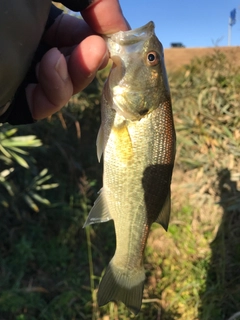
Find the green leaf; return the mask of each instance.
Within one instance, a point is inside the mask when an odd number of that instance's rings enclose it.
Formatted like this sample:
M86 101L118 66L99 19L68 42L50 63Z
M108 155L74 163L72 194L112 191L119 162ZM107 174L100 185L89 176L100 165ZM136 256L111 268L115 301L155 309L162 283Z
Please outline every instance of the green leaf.
M26 155L30 154L26 151L17 147L11 146L12 147L8 147L9 151L13 151L17 153L24 154L22 155Z
M42 144L41 140L36 138L36 136L32 135L28 136L19 136L6 139L2 141L2 145L7 146L5 147L9 146L28 147L37 147L42 145Z
M38 186L34 189L38 190L46 190L56 188L60 185L57 183L51 183L53 184L49 184Z
M29 195L24 195L24 199L27 204L28 204L30 208L36 212L39 212L39 208Z
M31 192L29 193L33 199L43 204L47 205L51 205L50 201L47 199L42 197L38 194Z
M14 129L9 130L4 133L7 137L9 137L13 135L17 132L17 128L12 128Z
M48 169L46 168L42 170L39 174L39 176L41 176L42 177L48 173Z
M12 157L10 156L12 155L8 152L7 151L0 143L0 151L8 158Z
M51 179L52 177L52 175L48 175L42 178L37 179L36 181L36 185L38 185L38 186L43 184L45 182Z
M11 173L14 171L14 168L8 168L10 169L6 169L1 172L0 173L0 177L5 178Z
M15 153L16 152L11 151L10 153L11 155L15 160L18 164L27 169L29 168L29 166L25 159L24 159Z

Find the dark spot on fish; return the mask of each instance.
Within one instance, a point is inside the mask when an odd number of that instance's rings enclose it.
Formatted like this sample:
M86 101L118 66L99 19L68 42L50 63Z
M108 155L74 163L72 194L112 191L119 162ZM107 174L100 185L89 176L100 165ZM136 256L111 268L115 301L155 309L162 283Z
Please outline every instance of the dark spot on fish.
M144 191L144 197L147 213L148 223L152 223L156 220L160 213L162 209L169 192L170 188L172 173L173 168L173 164L154 164L156 165L151 165L147 167L144 171L142 179L142 184Z

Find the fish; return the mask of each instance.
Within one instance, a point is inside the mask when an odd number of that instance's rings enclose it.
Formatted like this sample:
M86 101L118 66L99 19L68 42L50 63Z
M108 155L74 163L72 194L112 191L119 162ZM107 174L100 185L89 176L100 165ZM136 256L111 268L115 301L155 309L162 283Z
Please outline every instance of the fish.
M103 154L103 186L88 216L84 226L96 223L105 222L113 219L116 237L116 250L100 282L97 295L98 305L102 306L111 301L122 301L133 314L138 314L141 308L145 278L145 272L143 264L144 252L151 225L155 222L161 224L166 231L169 223L171 207L171 192L170 188L174 163L176 139L169 86L164 61L163 46L155 34L153 21L151 21L142 27L127 31L121 31L108 36L106 40L113 64L103 90L101 105L101 124L97 138L97 154L99 162Z

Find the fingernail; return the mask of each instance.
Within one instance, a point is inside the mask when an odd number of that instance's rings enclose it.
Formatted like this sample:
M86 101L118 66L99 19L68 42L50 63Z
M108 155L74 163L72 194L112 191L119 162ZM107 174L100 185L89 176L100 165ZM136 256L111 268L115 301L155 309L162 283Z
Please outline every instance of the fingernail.
M109 55L108 51L106 51L99 65L99 69L98 67L99 70L105 67L106 67L106 66L108 63L109 59Z
M65 81L67 80L69 76L68 73L66 62L64 57L63 54L61 54L55 66L55 69L62 80Z

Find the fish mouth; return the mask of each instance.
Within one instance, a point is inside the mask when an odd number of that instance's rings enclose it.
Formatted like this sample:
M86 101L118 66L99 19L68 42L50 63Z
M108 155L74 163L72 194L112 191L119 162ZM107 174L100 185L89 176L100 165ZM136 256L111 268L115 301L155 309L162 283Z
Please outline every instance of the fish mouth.
M112 42L119 45L127 45L136 43L140 41L143 41L155 33L154 32L155 27L153 21L149 22L143 26L138 28L126 31L120 31L111 35L107 35L106 38L107 42L110 48L113 45Z
M106 42L108 47L110 57L113 62L113 68L118 67L125 69L125 63L123 58L127 52L133 51L139 46L141 47L142 43L151 37L154 33L154 27L155 29L154 23L151 21L143 26L138 28L126 31L120 31L111 35L103 36Z

